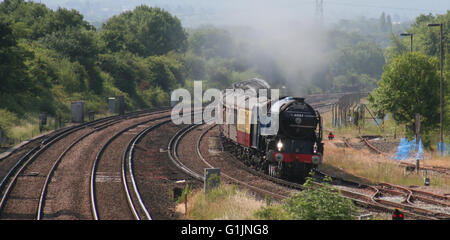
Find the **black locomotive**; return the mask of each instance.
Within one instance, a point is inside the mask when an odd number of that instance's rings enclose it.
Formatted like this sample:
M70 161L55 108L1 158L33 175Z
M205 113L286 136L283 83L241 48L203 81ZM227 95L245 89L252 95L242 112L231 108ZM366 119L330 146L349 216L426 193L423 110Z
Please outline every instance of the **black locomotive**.
M310 171L321 163L323 158L322 127L321 115L301 98L291 97L282 97L278 99L265 98L258 98L261 88L270 91L270 86L263 80L256 78L233 84L233 91L225 92L221 102L223 109L223 123L220 128L221 134L226 142L233 145L233 149L242 161L272 176L303 183ZM274 117L268 122L259 117L258 113L264 106L267 110L268 116L272 117L278 114L278 118Z

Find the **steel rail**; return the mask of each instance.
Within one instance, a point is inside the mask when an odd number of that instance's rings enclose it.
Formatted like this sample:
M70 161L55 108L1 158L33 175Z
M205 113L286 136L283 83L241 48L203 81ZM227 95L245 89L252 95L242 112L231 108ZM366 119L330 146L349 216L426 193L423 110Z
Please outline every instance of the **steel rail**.
M221 173L224 177L230 179L230 180L235 182L248 188L264 193L269 194L276 197L280 199L284 199L288 197L288 196L281 195L273 192L268 191L264 189L253 186L237 179L232 177L229 175L225 173ZM200 143L203 138L207 133L209 131L217 125L213 125L208 128L202 132L197 141L197 153L199 157L205 164L211 168L215 167L209 163L204 157L200 150Z
M86 127L94 125L101 123L108 124L108 121L119 121L125 118L130 117L137 115L158 113L156 112L159 111L163 112L170 108L162 108L160 109L152 109L139 111L128 113L124 115L119 115L111 116L84 123L70 127L68 127L59 132L58 133L46 138L41 141L41 144L35 147L23 155L22 156L7 173L0 183L0 193L4 189L6 182L10 179L14 172L18 170L30 156L34 156L33 154L43 148L47 148L47 145L52 144L58 141L69 134ZM0 210L2 209L4 198L0 203ZM9 190L3 195L7 195ZM19 172L23 169L21 168Z
M145 215L148 220L153 220L148 210L143 201L138 188L134 175L132 162L134 154L135 146L141 139L151 131L160 126L171 121L169 120L156 124L151 126L142 131L129 142L127 149L124 153L122 160L122 177L124 186L126 190L127 196L128 201L130 208L134 205L128 186L126 179L126 164L127 152L128 154L128 165L129 175L132 182L133 189L137 198L141 208L144 212ZM136 220L140 220L141 219L138 214Z
M89 136L110 126L117 124L116 120L111 122L108 122L99 126L94 127L94 130L87 133L80 137L69 146L64 151L53 164L52 167L48 173L42 188L39 200L36 217L37 220L41 220L43 211L43 207L45 202L45 198L49 182L54 172L61 161L66 154L76 145L84 139Z
M109 144L118 137L125 132L140 125L148 123L153 121L160 120L166 118L172 117L171 115L162 117L141 122L128 127L118 132L105 143L99 151L96 156L92 165L90 179L90 187L91 213L95 220L100 220L97 207L95 189L95 184L96 170L98 163ZM127 148L122 156L122 163L121 161L122 169L121 177L124 186L124 190L126 194L128 204L133 215L135 219L141 219L130 194L129 188L126 182L127 179L125 170L126 166L124 165L126 162L126 155L129 150L128 147L130 146L128 143ZM133 176L132 178L133 186L140 205L145 214L148 219L152 219L146 208L144 203L141 198L136 184ZM151 130L152 128L170 122L170 120L168 120L149 127ZM191 115L192 113L197 114L202 112L194 109L189 114ZM129 165L131 170L133 165ZM131 162L131 159L128 160Z
M397 185L386 183L380 183L379 185L383 187L388 188L389 190L394 189L399 189L401 194L406 194L407 196L406 202L410 204L414 204L414 200L418 200L429 204L438 205L446 207L450 207L450 204L446 198L446 196L439 195L422 191L416 191L413 189ZM385 191L388 190L383 188L382 191ZM436 198L440 200L435 200L431 198Z
M46 138L37 146L22 156L8 172L6 176L2 180L0 184L0 190L3 190L8 180L10 180L8 186L4 192L0 202L0 214L3 208L9 194L17 179L26 167L41 154L51 146L62 139L75 132L85 128L93 126L94 132L115 124L125 119L133 118L165 112L169 111L160 109L170 109L168 108L158 108L156 109L151 109L133 112L122 115L118 115L106 117L69 127L51 136ZM53 172L56 168L61 158L57 158L59 159L53 164L52 168L46 178L39 199L36 215L36 219L40 219L42 215L42 209L44 201L44 196L46 192L47 186ZM67 151L75 144L72 144L60 157L64 156Z
M118 132L113 136L109 138L107 142L105 142L98 152L93 162L91 170L90 179L90 189L91 211L92 215L95 220L99 220L99 216L97 208L95 189L95 181L97 166L103 154L109 145L111 143L118 137L125 132L131 129L135 128L140 125L159 120L170 117L170 115L169 115L139 122L139 123L134 124ZM135 208L133 207L130 209L135 217L138 216ZM126 178L125 180L121 179L126 182Z
M60 140L66 137L70 134L75 132L79 130L98 123L111 120L111 117L106 119L100 119L94 122L90 122L72 127L50 138L43 141L41 145L37 146L30 151L22 157L19 160L10 170L0 184L0 191L4 188L6 183L8 179L12 178L4 192L0 202L0 213L3 208L7 198L18 177L22 172L28 165L48 148Z
M368 142L369 141L365 138L364 138L360 135L358 136L362 139L360 140L363 140L370 149L374 151L378 154L385 155L385 156L389 154L387 154L381 151Z
M181 138L183 136L188 132L195 128L196 126L197 125L193 124L179 130L174 136L173 136L169 142L168 147L168 154L169 158L177 167L190 176L194 178L199 181L204 181L204 177L188 168L179 160L179 157L177 153L177 149L179 141Z

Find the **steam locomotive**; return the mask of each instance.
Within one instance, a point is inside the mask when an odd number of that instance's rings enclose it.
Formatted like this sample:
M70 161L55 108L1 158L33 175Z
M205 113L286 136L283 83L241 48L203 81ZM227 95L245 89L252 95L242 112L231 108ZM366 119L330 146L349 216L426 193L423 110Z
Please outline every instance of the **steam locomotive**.
M270 95L270 85L262 79L253 78L248 80L232 84L232 91L223 91L223 97L219 102L222 106L222 116L223 122L220 126L220 132L225 144L231 145L234 152L244 163L275 177L297 182L304 182L310 171L322 162L323 154L322 131L322 121L319 112L315 110L301 98L291 97L283 97L271 100ZM260 96L261 89L269 93L264 97ZM266 109L266 115L257 114ZM260 117L267 116L267 118Z

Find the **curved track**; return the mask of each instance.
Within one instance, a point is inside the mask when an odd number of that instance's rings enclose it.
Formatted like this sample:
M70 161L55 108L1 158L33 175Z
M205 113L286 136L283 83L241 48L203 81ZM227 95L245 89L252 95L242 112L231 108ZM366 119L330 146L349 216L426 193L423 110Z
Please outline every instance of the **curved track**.
M0 206L1 219L89 219L86 212L82 210L86 204L82 204L83 194L81 188L85 179L82 169L89 165L89 156L102 140L106 139L114 132L124 128L128 130L143 123L158 120L155 116L164 115L168 116L168 110L158 111L153 110L133 113L128 115L111 117L80 125L69 128L45 140L41 144L22 156L4 177L1 183L2 195Z

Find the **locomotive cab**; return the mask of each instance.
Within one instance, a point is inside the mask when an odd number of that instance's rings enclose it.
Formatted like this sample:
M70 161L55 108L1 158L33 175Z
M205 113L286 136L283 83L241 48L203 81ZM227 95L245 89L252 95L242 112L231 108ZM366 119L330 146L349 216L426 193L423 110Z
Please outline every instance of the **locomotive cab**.
M291 98L292 100L281 106L280 109L279 123L280 128L277 135L266 139L267 143L266 158L268 162L267 172L274 177L279 177L299 182L303 182L313 168L317 168L322 161L323 145L321 141L322 135L321 116L311 106L304 102L304 98Z

